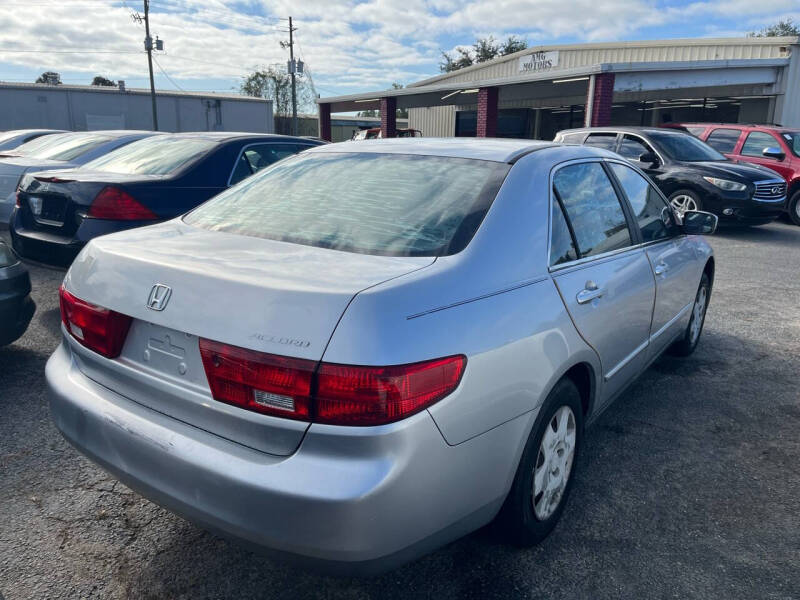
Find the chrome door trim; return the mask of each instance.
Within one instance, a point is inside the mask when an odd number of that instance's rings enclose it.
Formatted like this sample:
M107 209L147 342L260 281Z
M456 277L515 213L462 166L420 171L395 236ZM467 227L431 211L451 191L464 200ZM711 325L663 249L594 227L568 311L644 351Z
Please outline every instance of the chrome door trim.
M643 351L649 347L650 339L646 339L642 344L636 348L613 368L604 375L604 381L608 381L622 369L639 355Z
M676 322L685 315L688 310L690 310L694 303L694 301L688 304L681 309L676 315L664 324L658 331L651 335L649 339L651 343L653 342L661 335L666 331Z

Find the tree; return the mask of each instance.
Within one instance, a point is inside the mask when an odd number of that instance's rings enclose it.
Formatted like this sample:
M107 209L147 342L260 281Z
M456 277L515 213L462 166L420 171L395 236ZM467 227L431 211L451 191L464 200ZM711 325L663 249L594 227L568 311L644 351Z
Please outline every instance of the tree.
M270 65L252 73L244 79L240 87L241 93L249 96L266 98L272 100L275 115L286 116L291 115L292 111L291 86L291 78L284 68ZM296 80L298 112L316 112L316 96L313 85L308 79L299 77Z
M439 66L442 72L452 72L471 65L485 62L500 56L505 56L526 49L529 44L523 39L510 35L505 42L497 43L494 37L480 38L469 48L458 46L453 54L442 51L442 61Z
M61 85L61 79L60 74L56 72L49 71L43 73L36 79L35 83L38 83L52 85Z
M114 81L100 75L96 75L93 79L91 83L92 86L100 86L113 87L117 85Z
M792 18L780 19L777 23L766 27L757 32L753 31L748 34L748 37L772 37L795 36L800 36L800 26L794 24Z

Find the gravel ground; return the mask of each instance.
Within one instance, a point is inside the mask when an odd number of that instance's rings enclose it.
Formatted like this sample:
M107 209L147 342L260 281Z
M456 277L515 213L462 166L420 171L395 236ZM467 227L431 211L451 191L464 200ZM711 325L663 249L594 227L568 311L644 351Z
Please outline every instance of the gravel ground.
M421 596L443 598L485 597L568 598L800 598L800 393L797 386L800 349L800 227L777 223L757 229L724 230L711 240L717 254L716 283L703 338L691 360L662 358L589 429L575 487L559 527L540 547L523 551L504 546L490 526L381 578L358 580L315 576L249 552L216 537L159 508L114 481L65 442L51 423L45 395L43 365L57 344L59 317L56 292L64 271L30 266L38 312L24 339L0 352L0 597L9 600L25 598L378 598Z

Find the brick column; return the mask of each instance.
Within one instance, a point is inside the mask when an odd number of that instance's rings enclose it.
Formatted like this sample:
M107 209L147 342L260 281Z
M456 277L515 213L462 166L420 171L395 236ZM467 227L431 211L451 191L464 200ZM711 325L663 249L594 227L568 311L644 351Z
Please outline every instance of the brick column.
M332 141L331 120L331 104L323 103L319 105L319 137L324 140L328 141Z
M380 99L381 136L384 138L392 138L396 137L396 121L397 103L395 97L384 97Z
M487 88L480 88L478 94L477 123L477 137L495 137L497 133L498 103L498 87L489 87Z
M615 77L614 73L601 73L594 76L595 77L593 98L591 103L592 109L591 117L589 125L594 127L601 126L608 126L611 122L611 115ZM591 104L587 94L587 107Z

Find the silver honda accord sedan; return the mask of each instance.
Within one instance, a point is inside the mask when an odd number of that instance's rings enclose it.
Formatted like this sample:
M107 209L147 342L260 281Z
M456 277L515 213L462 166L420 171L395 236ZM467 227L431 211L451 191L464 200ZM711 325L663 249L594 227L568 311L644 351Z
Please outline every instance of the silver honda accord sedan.
M47 364L52 413L60 432L78 449L142 495L214 531L333 572L373 573L399 565L496 519L511 541L526 546L542 540L558 522L573 483L585 428L664 350L687 356L698 344L714 278L713 251L700 234L714 232L717 217L696 211L676 218L663 196L640 171L616 155L600 149L520 140L409 139L320 146L275 164L178 219L93 240L75 260L60 290L63 341Z

